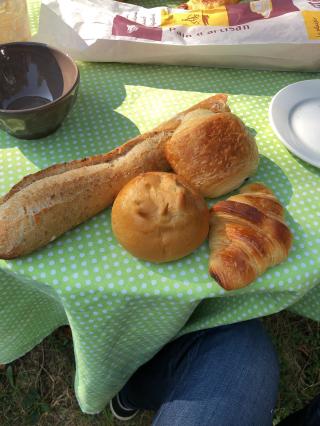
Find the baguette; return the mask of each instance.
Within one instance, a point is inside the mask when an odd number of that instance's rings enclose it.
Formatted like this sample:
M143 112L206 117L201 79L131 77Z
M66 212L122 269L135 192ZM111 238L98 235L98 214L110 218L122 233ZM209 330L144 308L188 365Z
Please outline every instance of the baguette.
M193 119L200 113L229 111L226 95L215 95L197 104L160 125L151 131L138 136L108 153L54 165L38 172L25 177L19 182L2 198L0 206L0 258L9 259L28 254L52 241L66 232L110 206L119 192L126 183L139 174L150 171L169 171L170 167L164 155L164 145L171 137L174 132L184 120Z

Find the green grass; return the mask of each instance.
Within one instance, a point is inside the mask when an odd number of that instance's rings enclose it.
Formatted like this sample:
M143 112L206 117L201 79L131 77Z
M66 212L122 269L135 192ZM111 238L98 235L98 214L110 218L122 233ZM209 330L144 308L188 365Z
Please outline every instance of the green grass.
M316 322L285 312L281 313L265 319L264 322L272 338L278 352L279 356L281 376L280 377L280 388L277 409L275 415L275 424L292 412L302 407L316 395L320 393L320 324Z
M113 420L109 410L105 409L101 414L93 416L82 414L75 399L73 390L74 362L72 343L68 328L61 328L45 340L27 355L9 365L0 367L0 426L21 426L34 425L47 426L51 425L78 426L113 426L121 424ZM271 335L279 353L281 368L281 383L278 404L275 415L275 424L289 413L298 409L320 392L320 324L288 313L284 312L265 319L264 322ZM146 426L151 424L152 414L145 412L127 426Z

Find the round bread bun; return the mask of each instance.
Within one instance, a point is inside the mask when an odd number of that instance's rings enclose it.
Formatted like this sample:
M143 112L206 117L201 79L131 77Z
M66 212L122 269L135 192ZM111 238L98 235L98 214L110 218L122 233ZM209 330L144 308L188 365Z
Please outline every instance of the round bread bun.
M203 197L176 175L172 173L158 172L148 172L138 176L125 185L116 198L112 210L112 229L120 244L133 255L141 259L159 263L172 261L186 256L203 243L207 236L209 228L209 211Z
M192 117L184 122L174 133L172 137L165 144L165 155L173 170L202 194L206 197L214 198L227 193L239 187L247 177L251 176L257 169L259 159L257 146L254 138L250 135L245 126L239 118L228 111L207 116Z

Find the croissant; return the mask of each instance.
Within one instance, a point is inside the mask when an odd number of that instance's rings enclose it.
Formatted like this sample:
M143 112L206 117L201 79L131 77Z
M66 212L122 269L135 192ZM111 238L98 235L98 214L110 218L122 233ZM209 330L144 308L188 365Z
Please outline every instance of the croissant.
M287 258L292 242L292 235L284 220L284 209L271 190L262 184L254 183L245 186L240 190L240 194L229 197L226 201L217 202L210 210L210 221L209 244L210 249L209 266L209 273L224 289L231 290L245 287L271 267L280 263Z

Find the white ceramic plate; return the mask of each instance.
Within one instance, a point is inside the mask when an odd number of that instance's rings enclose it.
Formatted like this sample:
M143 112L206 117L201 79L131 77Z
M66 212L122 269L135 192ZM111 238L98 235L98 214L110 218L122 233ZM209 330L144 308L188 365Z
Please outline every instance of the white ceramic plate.
M297 156L307 162L317 167L320 167L320 79L301 81L287 86L278 92L274 97L271 102L269 110L269 118L272 127L277 136L290 151Z

